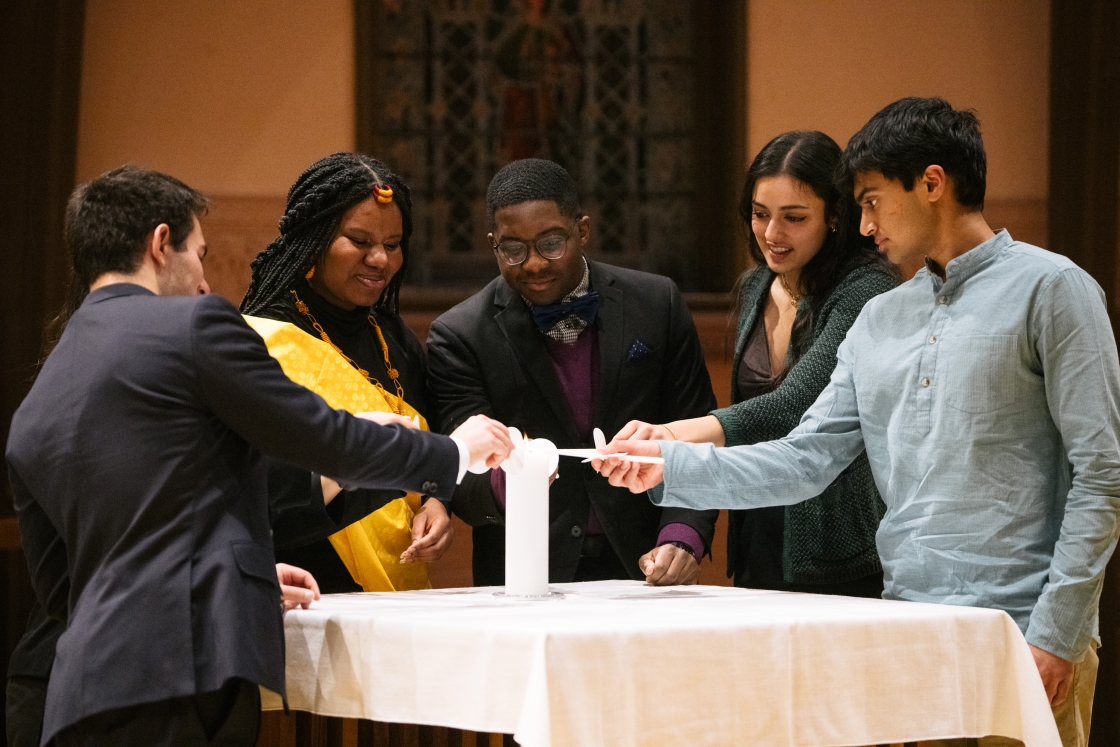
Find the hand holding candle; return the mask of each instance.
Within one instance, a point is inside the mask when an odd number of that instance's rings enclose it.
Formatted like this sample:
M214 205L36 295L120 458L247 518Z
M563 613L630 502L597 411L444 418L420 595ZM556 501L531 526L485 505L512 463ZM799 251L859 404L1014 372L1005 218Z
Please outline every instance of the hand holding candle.
M495 468L509 457L514 448L508 429L497 421L480 414L472 416L465 421L450 435L459 439L466 445L470 455L471 472Z
M625 487L634 493L644 492L661 483L663 479L663 464L624 460L616 456L609 456L604 459L593 459L591 463L594 469L607 478L611 485L618 487ZM606 446L604 450L609 453L618 453L647 458L661 458L660 445L655 441L616 440Z

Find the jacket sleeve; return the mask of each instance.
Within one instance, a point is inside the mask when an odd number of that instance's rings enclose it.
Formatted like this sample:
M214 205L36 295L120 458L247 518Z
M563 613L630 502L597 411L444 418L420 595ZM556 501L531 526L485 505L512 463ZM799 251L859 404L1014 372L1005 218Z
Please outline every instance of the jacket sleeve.
M471 416L478 414L495 417L493 408L480 375L482 364L462 338L441 319L437 319L430 328L427 349L430 406L444 433L450 433ZM494 518L502 515L491 490L489 472L482 475L466 474L452 496L451 510L467 524L473 526L494 523Z
M402 491L359 488L341 491L329 504L324 505L320 475L270 458L268 468L268 485L274 545L277 549L291 549L316 542L331 535L404 495Z
M667 369L663 378L662 403L662 422L702 416L717 406L703 352L693 319L675 283L667 280L669 287L670 317L667 352L675 353L666 357ZM703 552L710 552L719 510L698 510L676 507L667 507L662 510L658 533L670 524L684 524L696 531L704 543Z
M216 296L199 299L192 318L191 339L199 399L225 425L270 456L314 472L327 475L349 486L412 491L449 498L455 487L459 460L457 446L447 437L392 425L382 426L330 408L322 398L287 378L262 341L227 301Z
M15 469L9 465L9 473L23 549L27 562L33 586L39 603L50 617L63 622L67 619L70 584L65 544L45 512L27 488Z
M835 302L810 346L801 356L775 390L732 406L712 411L724 430L727 446L751 444L782 438L795 428L805 413L827 386L837 362L837 350L865 304L873 297L889 290L898 283L883 271L857 271L850 276L852 281L843 283L833 292Z

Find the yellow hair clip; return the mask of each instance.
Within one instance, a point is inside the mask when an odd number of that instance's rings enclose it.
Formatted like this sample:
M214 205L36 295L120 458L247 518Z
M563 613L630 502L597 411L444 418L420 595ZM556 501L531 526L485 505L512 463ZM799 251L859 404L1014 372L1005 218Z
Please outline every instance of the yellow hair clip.
M375 185L374 189L374 193L376 196L379 203L387 204L393 202L393 189L389 186Z

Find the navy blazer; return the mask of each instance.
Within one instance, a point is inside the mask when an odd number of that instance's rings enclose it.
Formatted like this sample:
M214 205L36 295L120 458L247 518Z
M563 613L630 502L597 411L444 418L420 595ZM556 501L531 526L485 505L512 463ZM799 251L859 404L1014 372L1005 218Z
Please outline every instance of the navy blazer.
M448 498L455 487L459 456L450 438L361 420L330 408L319 396L289 380L233 306L218 296L160 297L134 284L117 284L91 292L73 318L12 420L7 457L20 529L37 597L52 616L70 615L50 678L42 741L84 717L115 708L216 690L235 676L284 693L284 644L280 597L271 543L264 453L352 485L416 491Z
M548 352L525 302L500 276L474 296L445 313L432 324L428 343L430 400L445 433L478 412L537 437L549 439L562 448L592 446L582 443ZM595 324L599 339L601 371L594 423L610 438L632 419L658 423L706 415L717 406L696 329L677 287L670 278L589 261L591 287L600 294L601 304ZM633 580L645 578L638 566L639 557L653 548L661 526L679 522L693 527L709 549L718 512L658 508L646 496L611 486L588 465L571 458L561 458L559 477L550 488L550 582L573 581L581 554L583 530L592 504L610 543ZM452 508L473 529L475 585L504 584L504 521L490 490L489 475L467 475L455 493Z

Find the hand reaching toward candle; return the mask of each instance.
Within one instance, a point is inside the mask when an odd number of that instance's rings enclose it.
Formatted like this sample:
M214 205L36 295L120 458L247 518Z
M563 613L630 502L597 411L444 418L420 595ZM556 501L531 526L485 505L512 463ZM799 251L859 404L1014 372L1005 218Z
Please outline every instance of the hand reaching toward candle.
M715 416L707 415L658 425L635 420L630 421L614 436L614 440L675 440L696 443L712 443L718 446L723 446L727 443L722 424Z
M465 421L450 435L463 441L466 445L470 454L470 465L482 463L492 470L508 458L514 447L507 428L497 421L482 415L474 415Z
M594 469L607 478L611 485L618 487L625 487L634 493L641 493L661 483L663 479L663 465L623 461L613 456L603 460L596 459L591 462ZM604 449L610 453L624 453L637 456L660 457L662 452L657 441L640 441L615 439Z
M676 440L666 426L648 423L637 420L631 420L615 434L611 443L607 448L613 447L618 441L627 440Z
M700 565L691 552L671 544L657 546L639 559L639 568L645 574L647 583L651 585L686 585L699 583Z
M285 611L300 607L307 610L313 601L320 598L319 587L313 576L306 570L283 563L276 563L276 570L281 590L281 600L282 606Z
M453 525L445 507L438 499L428 498L413 518L412 543L400 557L401 563L422 562L433 562L439 559L450 546L454 535Z

